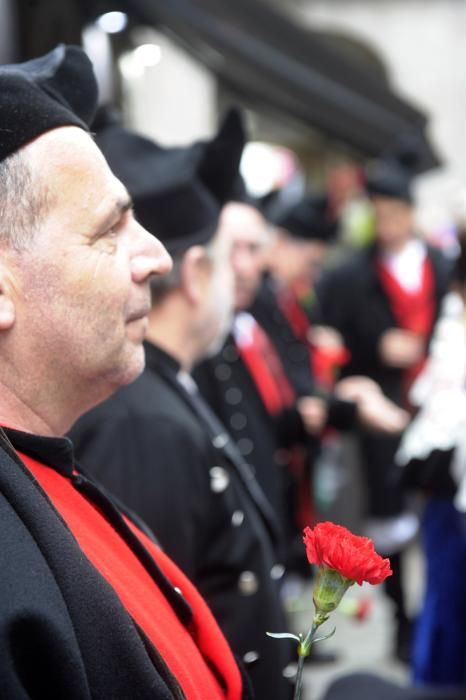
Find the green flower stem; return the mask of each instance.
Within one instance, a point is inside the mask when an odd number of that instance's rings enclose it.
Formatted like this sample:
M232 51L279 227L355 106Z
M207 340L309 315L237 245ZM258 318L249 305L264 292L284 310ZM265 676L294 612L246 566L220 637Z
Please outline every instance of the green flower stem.
M298 659L298 663L296 679L295 688L294 693L293 700L299 700L301 699L303 683L303 671L305 656L300 655Z
M295 686L294 696L294 700L300 700L303 686L303 674L304 660L310 653L315 634L321 622L315 622L315 617L312 626L305 638L298 646L298 663Z
M337 571L321 565L318 570L313 592L313 597L315 608L315 612L312 623L312 626L305 638L300 635L300 642L297 649L298 655L298 663L294 696L294 700L300 700L302 692L303 682L303 669L305 657L310 653L317 629L328 620L330 613L336 609L345 593L354 582L341 574ZM315 641L320 641L328 638L333 635L334 631L324 637L320 637Z

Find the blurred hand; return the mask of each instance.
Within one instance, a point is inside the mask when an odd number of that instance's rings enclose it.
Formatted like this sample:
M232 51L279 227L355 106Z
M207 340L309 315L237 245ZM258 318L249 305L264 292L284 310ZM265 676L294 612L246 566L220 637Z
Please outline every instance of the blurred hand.
M420 336L409 331L394 328L386 331L381 337L379 343L379 353L381 358L386 365L390 367L405 369L413 365L423 358L425 347L424 339Z
M347 401L357 401L364 398L370 393L381 394L381 388L376 382L368 377L356 375L354 376L347 377L337 382L334 388L334 392L337 398Z
M306 431L312 435L319 435L322 431L327 421L328 414L327 403L325 400L318 397L303 397L298 400L297 407L301 415Z
M405 429L410 419L409 413L400 408L380 392L375 392L371 391L357 402L358 410L358 417L361 424L366 428L388 434L399 434Z
M313 326L308 332L308 340L316 347L327 349L336 349L343 348L344 344L341 334L334 328L327 326Z

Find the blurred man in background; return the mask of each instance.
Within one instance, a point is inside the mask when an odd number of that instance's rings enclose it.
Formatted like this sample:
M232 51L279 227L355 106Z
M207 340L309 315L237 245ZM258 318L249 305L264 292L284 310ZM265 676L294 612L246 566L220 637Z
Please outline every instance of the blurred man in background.
M268 496L282 524L282 546L289 569L297 569L301 575L308 577L309 569L303 555L301 539L302 527L313 519L309 472L302 467L303 462L308 463L323 428L333 417L333 408L326 399L316 395L310 368L307 348L296 338L285 321L288 336L299 351L296 364L284 363L274 341L255 314L254 302L261 287L266 263L270 256L265 254L271 235L268 224L249 198L240 179L226 181L222 173L222 149L236 137L232 130L212 142L201 173L203 180L223 207L223 215L232 243L232 262L235 278L235 317L232 330L220 353L197 368L195 375L204 394L215 411L231 431L245 459L254 467L259 482ZM384 420L372 407L350 401L335 400L335 426L341 418L346 428L359 417L377 426ZM305 473L298 519L293 496L293 476L296 472L300 476ZM395 429L402 429L404 418L396 408ZM272 315L280 311L272 301Z
M376 228L376 243L326 275L319 286L318 295L323 323L338 329L352 358L342 371L344 375L358 374L367 376L378 383L386 396L400 406L407 407L407 391L424 363L428 343L439 308L440 301L446 289L448 266L441 253L432 249L414 235L412 173L400 162L394 159L374 163L368 172L367 186L373 205ZM378 551L390 556L394 574L386 584L387 593L394 602L397 627L395 651L405 662L409 656L410 627L403 593L400 551L416 532L416 518L405 511L401 487L396 481L394 458L399 442L398 438L361 431L359 442L367 494L367 535L374 539Z

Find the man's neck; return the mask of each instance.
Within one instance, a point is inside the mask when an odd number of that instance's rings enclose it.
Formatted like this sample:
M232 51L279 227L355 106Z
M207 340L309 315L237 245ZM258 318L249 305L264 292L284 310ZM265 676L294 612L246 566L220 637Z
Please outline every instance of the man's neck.
M9 377L0 378L0 423L27 432L48 436L60 436L65 434L79 417L94 406L103 401L118 387L108 386L106 392L95 382L88 382L87 391L80 392L64 385L66 383L40 382L36 387L32 378L26 383L9 381Z
M4 383L0 382L0 391L1 395L0 406L0 425L10 427L26 432L50 436L61 434L52 424L24 401L12 392Z

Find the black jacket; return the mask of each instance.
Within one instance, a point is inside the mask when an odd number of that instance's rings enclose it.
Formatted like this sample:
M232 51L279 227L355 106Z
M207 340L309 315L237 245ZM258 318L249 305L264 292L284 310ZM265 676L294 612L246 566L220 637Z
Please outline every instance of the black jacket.
M277 589L282 568L274 558L275 523L270 506L248 467L222 427L212 426L199 411L199 401L178 380L179 365L169 356L153 345L146 344L146 370L140 378L78 421L72 432L78 455L86 468L148 523L167 552L190 577L208 602L234 652L247 663L257 698L290 698L291 686L281 673L292 658L292 648L266 636L266 631L281 631L287 628Z
M398 326L386 294L380 282L376 267L377 249L374 245L353 255L349 261L324 275L317 289L317 293L320 309L320 321L339 330L351 355L351 359L344 369L343 376L356 375L366 375L378 382L386 394L393 400L399 403L402 399L402 383L403 371L385 366L379 356L378 345L382 334L387 330ZM449 278L450 265L441 252L429 247L428 254L434 274L435 308L435 316L438 315L441 300L447 289Z
M284 523L286 507L284 495L287 483L287 458L284 451L294 443L302 443L306 438L303 424L298 413L295 409L285 411L275 418L269 414L263 402L250 374L237 349L234 339L230 334L219 354L203 362L195 369L194 376L204 397L231 434L243 457L250 466L273 508L278 521ZM284 545L287 536L283 531L279 544L280 552Z
M18 458L4 432L0 433L0 698L19 700L33 699L120 700L182 700L182 691L153 645L131 619L113 590L83 554L74 537L39 485ZM72 480L73 486L95 503L131 547L165 595L175 612L187 626L193 618L188 604L177 593L148 553L126 524L115 506L94 484L81 474L72 475L71 442L66 439L40 438L13 431L6 431L16 448L51 466Z
M250 311L256 320L267 333L279 355L286 373L298 397L317 395L321 393L315 381L309 359L309 348L308 344L296 336L288 320L279 306L277 299L277 294L272 277L266 275ZM327 425L340 430L347 430L353 428L356 422L357 411L356 406L353 402L343 401L330 394L325 396L327 402L328 412Z

